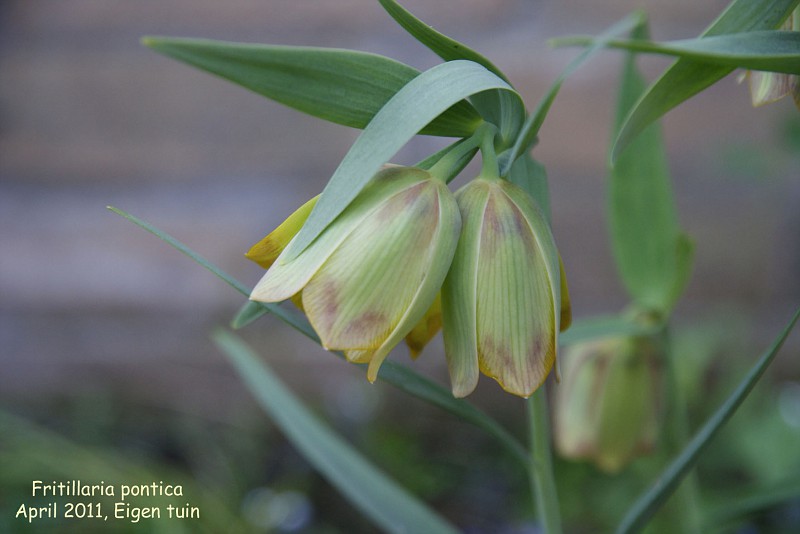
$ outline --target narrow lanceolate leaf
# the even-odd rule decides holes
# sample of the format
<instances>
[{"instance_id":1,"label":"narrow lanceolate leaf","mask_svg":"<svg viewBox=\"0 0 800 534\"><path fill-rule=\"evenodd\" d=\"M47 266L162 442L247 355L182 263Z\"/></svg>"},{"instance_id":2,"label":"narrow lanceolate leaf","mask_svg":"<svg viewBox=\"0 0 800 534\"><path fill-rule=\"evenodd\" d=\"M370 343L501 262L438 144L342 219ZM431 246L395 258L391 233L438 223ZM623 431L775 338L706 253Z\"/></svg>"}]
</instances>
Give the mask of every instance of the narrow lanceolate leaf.
<instances>
[{"instance_id":1,"label":"narrow lanceolate leaf","mask_svg":"<svg viewBox=\"0 0 800 534\"><path fill-rule=\"evenodd\" d=\"M500 172L501 176L507 176L516 160L523 154L529 151L535 143L538 133L549 111L551 106L567 77L605 47L606 42L626 33L643 21L643 13L635 12L610 27L599 35L594 45L588 48L569 63L549 89L536 108L526 120L509 153L504 159Z\"/></svg>"},{"instance_id":2,"label":"narrow lanceolate leaf","mask_svg":"<svg viewBox=\"0 0 800 534\"><path fill-rule=\"evenodd\" d=\"M489 59L465 45L439 32L416 17L394 0L378 0L381 5L393 19L418 41L446 61L462 59L472 61L481 65L507 82L509 81L499 68L494 65Z\"/></svg>"},{"instance_id":3,"label":"narrow lanceolate leaf","mask_svg":"<svg viewBox=\"0 0 800 534\"><path fill-rule=\"evenodd\" d=\"M157 37L145 37L143 43L158 52L221 77L290 107L319 118L354 128L364 128L374 116L396 92L419 74L416 69L386 57L368 53L339 49L234 43L210 40ZM455 101L451 109L445 108L440 111L441 115L430 119L421 133L435 135L459 137L471 135L481 118L468 103Z\"/></svg>"},{"instance_id":4,"label":"narrow lanceolate leaf","mask_svg":"<svg viewBox=\"0 0 800 534\"><path fill-rule=\"evenodd\" d=\"M231 328L236 329L241 329L268 313L268 309L262 303L248 300L240 309L231 321Z\"/></svg>"},{"instance_id":5,"label":"narrow lanceolate leaf","mask_svg":"<svg viewBox=\"0 0 800 534\"><path fill-rule=\"evenodd\" d=\"M627 317L619 315L603 315L573 321L570 329L560 334L558 342L562 345L566 345L598 339L613 337L643 336L653 334L661 327L657 324L648 325L637 322Z\"/></svg>"},{"instance_id":6,"label":"narrow lanceolate leaf","mask_svg":"<svg viewBox=\"0 0 800 534\"><path fill-rule=\"evenodd\" d=\"M519 157L513 165L507 178L511 182L523 189L536 203L542 211L548 221L551 221L550 197L547 173L545 167L526 153Z\"/></svg>"},{"instance_id":7,"label":"narrow lanceolate leaf","mask_svg":"<svg viewBox=\"0 0 800 534\"><path fill-rule=\"evenodd\" d=\"M660 125L652 124L632 141L631 148L619 157L609 172L609 219L613 251L621 279L633 299L644 308L667 313L680 295L688 279L686 262L692 258L682 253L682 239L676 215ZM615 132L620 128L625 117L645 88L645 83L636 68L634 54L629 54L623 73L616 119ZM636 36L646 37L646 29L641 25Z\"/></svg>"},{"instance_id":8,"label":"narrow lanceolate leaf","mask_svg":"<svg viewBox=\"0 0 800 534\"><path fill-rule=\"evenodd\" d=\"M504 81L483 67L471 61L459 60L438 65L421 74L406 85L380 110L358 138L340 164L323 191L322 195L306 223L287 250L287 260L295 257L312 243L360 192L381 167L430 121L455 103L474 94L491 89L500 89L511 92L519 99L518 94Z\"/></svg>"},{"instance_id":9,"label":"narrow lanceolate leaf","mask_svg":"<svg viewBox=\"0 0 800 534\"><path fill-rule=\"evenodd\" d=\"M617 534L625 534L640 531L676 489L684 477L696 463L702 453L719 431L735 412L762 376L775 357L800 316L799 309L783 331L722 405L693 437L684 449L662 473L654 484L634 504L626 515L617 529Z\"/></svg>"},{"instance_id":10,"label":"narrow lanceolate leaf","mask_svg":"<svg viewBox=\"0 0 800 534\"><path fill-rule=\"evenodd\" d=\"M494 420L470 403L462 399L455 399L448 390L402 365L389 361L381 367L379 378L407 393L427 402L485 430L507 449L509 453L523 464L527 463L527 454L519 442ZM177 250L183 253L245 296L250 295L250 290L243 284L170 235L156 228L144 221L117 208L109 207L110 210L149 232ZM254 306L259 306L316 343L319 343L319 338L306 320L273 304L250 302ZM248 304L247 310L239 313L249 315L254 312Z\"/></svg>"},{"instance_id":11,"label":"narrow lanceolate leaf","mask_svg":"<svg viewBox=\"0 0 800 534\"><path fill-rule=\"evenodd\" d=\"M227 331L218 331L214 336L214 341L229 359L258 402L284 434L311 464L357 508L366 515L377 525L389 532L406 533L412 532L455 533L455 528L388 477L339 436L315 417L254 353L243 341Z\"/></svg>"},{"instance_id":12,"label":"narrow lanceolate leaf","mask_svg":"<svg viewBox=\"0 0 800 534\"><path fill-rule=\"evenodd\" d=\"M419 19L393 0L378 0L384 8L410 35L446 61L469 60L479 64L505 81L510 83L506 76L487 58L463 44L439 32ZM512 142L525 117L525 111L521 101L505 91L489 91L472 96L471 100L485 120L498 126L501 141Z\"/></svg>"},{"instance_id":13,"label":"narrow lanceolate leaf","mask_svg":"<svg viewBox=\"0 0 800 534\"><path fill-rule=\"evenodd\" d=\"M520 466L526 466L529 461L528 453L521 443L494 419L469 402L463 399L455 398L450 391L426 378L417 374L409 368L391 361L386 361L380 369L378 377L409 394L440 408L481 429L491 436L515 459L520 462Z\"/></svg>"},{"instance_id":14,"label":"narrow lanceolate leaf","mask_svg":"<svg viewBox=\"0 0 800 534\"><path fill-rule=\"evenodd\" d=\"M191 259L226 283L244 296L249 296L250 290L245 285L204 258L174 237L156 228L150 224L120 209L109 206L108 209L124 218L157 237ZM287 324L311 339L318 342L318 338L308 323L304 320L275 304L269 303L260 303L262 307L279 318Z\"/></svg>"},{"instance_id":15,"label":"narrow lanceolate leaf","mask_svg":"<svg viewBox=\"0 0 800 534\"><path fill-rule=\"evenodd\" d=\"M706 62L692 59L679 59L654 82L630 112L617 136L612 154L612 161L618 157L628 146L632 140L650 124L672 109L729 74L735 68L727 65L712 65ZM787 18L794 8L800 4L800 0L734 0L700 37L710 37L728 34L775 29Z\"/></svg>"},{"instance_id":16,"label":"narrow lanceolate leaf","mask_svg":"<svg viewBox=\"0 0 800 534\"><path fill-rule=\"evenodd\" d=\"M738 68L795 74L800 74L800 31L753 31L694 39L690 39L662 42L656 42L644 40L616 40L608 42L607 47L628 50L638 52L665 55ZM561 38L556 43L562 45L589 45L595 42L591 37Z\"/></svg>"}]
</instances>

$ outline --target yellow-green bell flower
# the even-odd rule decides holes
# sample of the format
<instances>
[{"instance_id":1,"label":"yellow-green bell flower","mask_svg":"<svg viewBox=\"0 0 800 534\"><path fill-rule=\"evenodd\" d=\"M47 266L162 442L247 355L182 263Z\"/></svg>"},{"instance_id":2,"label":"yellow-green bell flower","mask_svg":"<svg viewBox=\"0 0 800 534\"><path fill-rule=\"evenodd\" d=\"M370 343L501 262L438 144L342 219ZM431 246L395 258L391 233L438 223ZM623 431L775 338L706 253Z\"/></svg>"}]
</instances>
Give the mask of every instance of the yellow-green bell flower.
<instances>
[{"instance_id":1,"label":"yellow-green bell flower","mask_svg":"<svg viewBox=\"0 0 800 534\"><path fill-rule=\"evenodd\" d=\"M381 364L392 348L424 320L435 300L453 257L461 224L458 205L444 182L422 169L403 167L388 167L379 172L370 183L333 223L305 250L294 259L286 259L283 252L271 262L268 271L252 291L250 299L265 302L279 302L299 294L302 307L326 350L343 350L350 361L369 362L368 379L374 382ZM292 222L286 221L272 242L288 243L299 228L298 223L307 216L300 214ZM251 257L268 260L273 251L260 256L257 250Z\"/></svg>"},{"instance_id":2,"label":"yellow-green bell flower","mask_svg":"<svg viewBox=\"0 0 800 534\"><path fill-rule=\"evenodd\" d=\"M570 323L569 306L562 266L549 225L533 199L518 187L505 180L477 178L455 193L462 217L462 231L452 265L442 289L443 334L453 393L457 397L467 396L476 386L480 372L497 380L505 391L527 398L543 383L556 361L557 336L561 326Z\"/></svg>"},{"instance_id":3,"label":"yellow-green bell flower","mask_svg":"<svg viewBox=\"0 0 800 534\"><path fill-rule=\"evenodd\" d=\"M654 448L657 437L661 404L661 360L656 345L648 339L619 337L573 345L564 357L563 380L556 391L554 406L555 445L558 452L566 458L589 460L606 472L617 472L637 456L648 453Z\"/></svg>"}]
</instances>

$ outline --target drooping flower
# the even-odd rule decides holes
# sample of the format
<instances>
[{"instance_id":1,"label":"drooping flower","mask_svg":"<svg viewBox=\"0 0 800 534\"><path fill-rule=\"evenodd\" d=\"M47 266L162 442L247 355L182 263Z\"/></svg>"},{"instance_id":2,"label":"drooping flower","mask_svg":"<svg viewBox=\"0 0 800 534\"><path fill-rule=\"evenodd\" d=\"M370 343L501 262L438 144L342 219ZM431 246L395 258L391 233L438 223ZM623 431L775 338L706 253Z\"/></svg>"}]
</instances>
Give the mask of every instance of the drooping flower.
<instances>
[{"instance_id":1,"label":"drooping flower","mask_svg":"<svg viewBox=\"0 0 800 534\"><path fill-rule=\"evenodd\" d=\"M452 265L442 289L443 334L454 396L467 396L476 386L480 372L495 379L508 392L524 397L530 396L544 381L556 362L557 333L570 322L569 302L563 268L547 221L531 197L518 187L505 180L477 178L455 193L462 217L462 231Z\"/></svg>"},{"instance_id":2,"label":"drooping flower","mask_svg":"<svg viewBox=\"0 0 800 534\"><path fill-rule=\"evenodd\" d=\"M564 357L564 380L557 389L554 406L555 446L561 455L568 458L589 460L606 472L617 472L637 456L648 453L654 448L657 437L662 404L661 361L656 345L647 338L633 338L619 337L573 345Z\"/></svg>"},{"instance_id":3,"label":"drooping flower","mask_svg":"<svg viewBox=\"0 0 800 534\"><path fill-rule=\"evenodd\" d=\"M250 299L264 302L277 302L296 297L326 349L343 351L350 361L369 363L368 378L374 382L381 364L392 348L405 337L422 321L430 321L426 314L431 310L453 257L460 229L460 215L454 198L444 182L422 169L403 167L389 167L382 170L333 223L305 250L295 258L287 259L283 251L274 259L276 246L285 247L298 231L313 206L300 208L307 214L297 213L251 250L250 257L270 268L253 290ZM412 345L412 351L421 347Z\"/></svg>"}]
</instances>

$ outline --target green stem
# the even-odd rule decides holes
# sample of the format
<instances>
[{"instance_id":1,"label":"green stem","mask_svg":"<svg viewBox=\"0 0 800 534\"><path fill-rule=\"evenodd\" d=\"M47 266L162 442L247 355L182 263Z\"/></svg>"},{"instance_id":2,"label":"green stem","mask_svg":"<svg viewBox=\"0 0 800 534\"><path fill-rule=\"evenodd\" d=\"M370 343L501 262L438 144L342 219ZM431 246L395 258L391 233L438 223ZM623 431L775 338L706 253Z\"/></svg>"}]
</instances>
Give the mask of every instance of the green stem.
<instances>
[{"instance_id":1,"label":"green stem","mask_svg":"<svg viewBox=\"0 0 800 534\"><path fill-rule=\"evenodd\" d=\"M666 409L664 425L663 447L666 454L670 458L678 455L684 448L690 437L689 421L687 415L687 404L678 379L677 356L672 349L669 326L665 326L661 335L661 341L665 356L666 376ZM678 531L690 534L701 532L701 517L699 507L699 491L696 474L692 473L688 475L676 491L668 505L664 509L665 513L656 521L665 527L664 532Z\"/></svg>"},{"instance_id":2,"label":"green stem","mask_svg":"<svg viewBox=\"0 0 800 534\"><path fill-rule=\"evenodd\" d=\"M529 468L529 474L533 496L538 518L546 534L560 534L562 529L556 485L554 476L550 434L550 425L545 387L543 386L528 399L527 403L529 418L531 452Z\"/></svg>"},{"instance_id":3,"label":"green stem","mask_svg":"<svg viewBox=\"0 0 800 534\"><path fill-rule=\"evenodd\" d=\"M437 161L428 168L429 172L436 177L446 182L450 182L464 167L465 161L471 159L478 147L484 147L486 138L493 140L497 130L495 126L489 123L483 123L475 132L473 135L454 145Z\"/></svg>"},{"instance_id":4,"label":"green stem","mask_svg":"<svg viewBox=\"0 0 800 534\"><path fill-rule=\"evenodd\" d=\"M482 136L480 146L482 161L482 169L479 177L494 179L499 178L499 168L497 156L494 144L494 141L497 134L497 129L493 127L485 131Z\"/></svg>"}]
</instances>

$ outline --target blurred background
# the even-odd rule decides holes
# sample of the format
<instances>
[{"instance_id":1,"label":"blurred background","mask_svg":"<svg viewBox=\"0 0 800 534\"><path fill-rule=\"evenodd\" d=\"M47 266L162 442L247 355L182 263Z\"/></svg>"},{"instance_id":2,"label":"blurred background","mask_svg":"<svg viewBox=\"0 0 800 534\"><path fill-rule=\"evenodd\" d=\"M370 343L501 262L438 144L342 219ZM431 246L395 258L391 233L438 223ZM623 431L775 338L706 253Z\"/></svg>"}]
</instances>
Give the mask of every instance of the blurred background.
<instances>
[{"instance_id":1,"label":"blurred background","mask_svg":"<svg viewBox=\"0 0 800 534\"><path fill-rule=\"evenodd\" d=\"M261 413L229 365L208 339L215 326L227 324L244 299L184 256L107 210L106 205L118 206L173 235L249 286L262 274L242 253L324 185L359 132L310 118L229 83L160 56L138 44L144 34L357 49L387 55L424 70L439 60L409 37L371 0L226 0L140 0L136 2L9 0L0 2L0 359L0 531L29 531L12 517L35 477L76 478L131 476L183 480L204 510L203 529L219 533L218 524L247 531L369 532L372 527L307 466ZM664 125L680 220L697 245L693 279L676 315L676 335L695 385L692 424L701 422L787 321L800 300L800 112L788 101L753 110L747 88L732 75L669 114ZM534 532L525 479L482 433L383 384L368 385L361 371L338 360L268 316L243 332L282 378L373 459L469 532ZM555 232L569 279L576 318L620 311L627 304L609 249L605 216L605 161L621 54L606 51L567 80L543 128L533 155L549 169ZM426 22L483 53L503 69L532 108L577 50L547 48L547 38L578 33L596 34L638 6L648 10L654 39L693 38L714 18L727 2L609 0L595 3L572 0L407 0L403 4ZM734 482L765 485L800 470L800 336L793 335L754 398L719 439L727 445L699 467L710 504ZM563 502L576 532L591 531L615 519L635 490L574 497L568 484L602 488L609 478L585 464L561 466ZM523 437L524 406L484 378L472 400ZM800 514L797 498L750 519L752 528L781 529ZM443 383L448 379L439 338L413 367ZM396 162L412 164L444 145L442 139L419 138L402 151ZM668 63L664 58L645 58L640 64L652 80ZM190 527L144 524L113 527L142 533ZM87 532L85 523L52 528ZM392 358L410 363L403 348ZM621 476L636 480L636 465Z\"/></svg>"}]
</instances>

